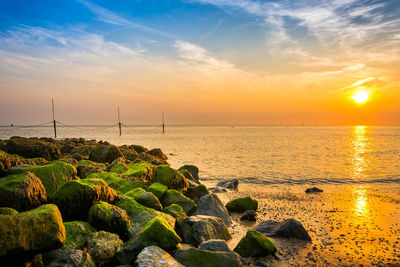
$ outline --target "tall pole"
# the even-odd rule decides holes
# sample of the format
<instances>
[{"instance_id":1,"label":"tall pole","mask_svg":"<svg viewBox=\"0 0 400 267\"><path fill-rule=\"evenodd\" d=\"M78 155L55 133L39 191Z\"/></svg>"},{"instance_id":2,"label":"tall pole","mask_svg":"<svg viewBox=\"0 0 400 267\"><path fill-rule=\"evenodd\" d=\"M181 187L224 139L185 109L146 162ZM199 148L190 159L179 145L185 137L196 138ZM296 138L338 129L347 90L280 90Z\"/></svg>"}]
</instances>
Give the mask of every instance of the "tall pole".
<instances>
[{"instance_id":1,"label":"tall pole","mask_svg":"<svg viewBox=\"0 0 400 267\"><path fill-rule=\"evenodd\" d=\"M118 108L118 118L119 132L120 137L122 134L122 130L121 127L122 129L121 125L122 127L120 120L120 114L119 105Z\"/></svg>"},{"instance_id":2,"label":"tall pole","mask_svg":"<svg viewBox=\"0 0 400 267\"><path fill-rule=\"evenodd\" d=\"M164 118L164 112L162 112L162 129L163 135L165 133L165 129Z\"/></svg>"},{"instance_id":3,"label":"tall pole","mask_svg":"<svg viewBox=\"0 0 400 267\"><path fill-rule=\"evenodd\" d=\"M55 139L57 138L56 123L55 116L54 101L52 98L52 111L53 121L54 133Z\"/></svg>"}]
</instances>

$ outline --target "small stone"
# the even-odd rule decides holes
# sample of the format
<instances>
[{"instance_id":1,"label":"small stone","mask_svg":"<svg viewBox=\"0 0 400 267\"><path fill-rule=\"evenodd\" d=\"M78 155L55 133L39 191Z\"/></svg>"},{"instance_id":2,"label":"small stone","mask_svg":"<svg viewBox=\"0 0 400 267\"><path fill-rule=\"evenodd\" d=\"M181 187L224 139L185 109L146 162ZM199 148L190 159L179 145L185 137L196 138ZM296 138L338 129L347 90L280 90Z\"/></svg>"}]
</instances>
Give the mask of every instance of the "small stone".
<instances>
[{"instance_id":1,"label":"small stone","mask_svg":"<svg viewBox=\"0 0 400 267\"><path fill-rule=\"evenodd\" d=\"M313 188L309 188L305 190L305 193L310 194L315 193L319 193L323 192L323 190L316 187L311 187Z\"/></svg>"},{"instance_id":2,"label":"small stone","mask_svg":"<svg viewBox=\"0 0 400 267\"><path fill-rule=\"evenodd\" d=\"M256 221L257 214L256 211L252 210L247 210L249 211L246 211L240 219L241 220L252 221Z\"/></svg>"}]
</instances>

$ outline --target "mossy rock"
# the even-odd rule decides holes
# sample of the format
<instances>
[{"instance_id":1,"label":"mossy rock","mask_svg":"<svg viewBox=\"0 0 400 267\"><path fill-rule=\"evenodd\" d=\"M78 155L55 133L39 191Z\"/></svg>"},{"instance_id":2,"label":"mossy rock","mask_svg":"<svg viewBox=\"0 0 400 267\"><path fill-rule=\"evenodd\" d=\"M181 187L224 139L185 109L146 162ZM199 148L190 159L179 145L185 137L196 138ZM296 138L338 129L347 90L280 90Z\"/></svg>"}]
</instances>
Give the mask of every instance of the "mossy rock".
<instances>
[{"instance_id":1,"label":"mossy rock","mask_svg":"<svg viewBox=\"0 0 400 267\"><path fill-rule=\"evenodd\" d=\"M201 197L206 195L210 194L210 193L206 186L202 184L199 185L194 187L188 187L186 193L185 191L185 195L191 199L196 203L198 202Z\"/></svg>"},{"instance_id":2,"label":"mossy rock","mask_svg":"<svg viewBox=\"0 0 400 267\"><path fill-rule=\"evenodd\" d=\"M26 173L21 173L7 176L0 179L0 206L5 207L11 207L19 211L23 211L35 208L41 205L47 201L46 191L40 179L36 177L33 173L29 172L24 172Z\"/></svg>"},{"instance_id":3,"label":"mossy rock","mask_svg":"<svg viewBox=\"0 0 400 267\"><path fill-rule=\"evenodd\" d=\"M149 154L160 159L161 160L166 162L168 159L168 157L160 150L162 149L156 148L152 149L147 153Z\"/></svg>"},{"instance_id":4,"label":"mossy rock","mask_svg":"<svg viewBox=\"0 0 400 267\"><path fill-rule=\"evenodd\" d=\"M94 162L89 160L81 160L77 162L77 173L80 178L84 178L93 173L99 173L103 172L105 167L103 164Z\"/></svg>"},{"instance_id":5,"label":"mossy rock","mask_svg":"<svg viewBox=\"0 0 400 267\"><path fill-rule=\"evenodd\" d=\"M130 169L127 164L123 163L118 163L109 168L109 171L114 173L118 173L120 174L125 172L129 170Z\"/></svg>"},{"instance_id":6,"label":"mossy rock","mask_svg":"<svg viewBox=\"0 0 400 267\"><path fill-rule=\"evenodd\" d=\"M86 179L70 181L64 184L56 193L51 200L59 207L64 219L67 221L76 220L86 220L88 215L88 211L93 204L99 201L103 201L113 203L117 197L117 193L113 189L108 186L106 182L100 179L96 179Z\"/></svg>"},{"instance_id":7,"label":"mossy rock","mask_svg":"<svg viewBox=\"0 0 400 267\"><path fill-rule=\"evenodd\" d=\"M47 204L31 210L12 215L0 215L0 260L5 261L20 257L23 255L34 255L42 252L60 248L65 241L65 227L64 227L61 215L56 205L51 204Z\"/></svg>"},{"instance_id":8,"label":"mossy rock","mask_svg":"<svg viewBox=\"0 0 400 267\"><path fill-rule=\"evenodd\" d=\"M104 230L109 232L118 234L122 240L127 239L129 231L130 224L130 220L126 211L116 206L100 201L92 206L89 211L88 222L99 230Z\"/></svg>"},{"instance_id":9,"label":"mossy rock","mask_svg":"<svg viewBox=\"0 0 400 267\"><path fill-rule=\"evenodd\" d=\"M57 249L43 254L39 254L43 262L40 264L32 264L32 266L60 266L58 267L65 266L69 266L90 267L94 267L96 266L90 254L86 253L86 251L78 250L69 250Z\"/></svg>"},{"instance_id":10,"label":"mossy rock","mask_svg":"<svg viewBox=\"0 0 400 267\"><path fill-rule=\"evenodd\" d=\"M158 199L162 199L162 198L164 194L168 188L166 185L156 182L152 184L147 188L147 191L153 193Z\"/></svg>"},{"instance_id":11,"label":"mossy rock","mask_svg":"<svg viewBox=\"0 0 400 267\"><path fill-rule=\"evenodd\" d=\"M120 157L116 159L106 167L106 170L109 171L115 166L118 164L125 164L126 162L126 158L124 157Z\"/></svg>"},{"instance_id":12,"label":"mossy rock","mask_svg":"<svg viewBox=\"0 0 400 267\"><path fill-rule=\"evenodd\" d=\"M248 231L245 237L240 240L234 251L238 253L243 257L263 257L272 254L276 253L276 248L274 244L264 235L257 231Z\"/></svg>"},{"instance_id":13,"label":"mossy rock","mask_svg":"<svg viewBox=\"0 0 400 267\"><path fill-rule=\"evenodd\" d=\"M123 155L117 146L111 145L100 145L93 149L90 154L89 156L89 160L101 163L111 163L116 159L120 157L124 157Z\"/></svg>"},{"instance_id":14,"label":"mossy rock","mask_svg":"<svg viewBox=\"0 0 400 267\"><path fill-rule=\"evenodd\" d=\"M242 266L241 258L238 254L234 252L216 251L202 250L195 248L189 248L187 249L177 250L174 255L175 259L185 266L196 267L217 267L221 266L238 267Z\"/></svg>"},{"instance_id":15,"label":"mossy rock","mask_svg":"<svg viewBox=\"0 0 400 267\"><path fill-rule=\"evenodd\" d=\"M192 175L188 170L184 169L180 169L178 170L183 176L184 174L184 177L188 180L190 180L195 181Z\"/></svg>"},{"instance_id":16,"label":"mossy rock","mask_svg":"<svg viewBox=\"0 0 400 267\"><path fill-rule=\"evenodd\" d=\"M124 175L122 176L135 178L142 181L152 181L153 177L153 171L154 167L151 163L141 162L143 163L127 164L128 169L121 174Z\"/></svg>"},{"instance_id":17,"label":"mossy rock","mask_svg":"<svg viewBox=\"0 0 400 267\"><path fill-rule=\"evenodd\" d=\"M168 190L167 189L161 201L164 207L168 206L172 204L177 204L183 208L185 212L189 215L194 212L195 208L196 210L196 205L194 201L185 196L180 192L176 190L172 189Z\"/></svg>"},{"instance_id":18,"label":"mossy rock","mask_svg":"<svg viewBox=\"0 0 400 267\"><path fill-rule=\"evenodd\" d=\"M44 158L49 161L56 160L61 158L61 153L59 148L52 138L33 138L17 137L13 137L8 140L6 147L6 151L11 154L16 154L22 156L26 158L33 158L40 157Z\"/></svg>"},{"instance_id":19,"label":"mossy rock","mask_svg":"<svg viewBox=\"0 0 400 267\"><path fill-rule=\"evenodd\" d=\"M145 185L137 181L135 181L129 180L125 178L121 178L118 174L106 172L101 172L103 173L93 173L86 177L87 179L96 178L104 180L105 182L119 194L123 194L133 189L138 188L145 188Z\"/></svg>"},{"instance_id":20,"label":"mossy rock","mask_svg":"<svg viewBox=\"0 0 400 267\"><path fill-rule=\"evenodd\" d=\"M6 207L0 207L0 215L13 215L18 214L18 211L12 208Z\"/></svg>"},{"instance_id":21,"label":"mossy rock","mask_svg":"<svg viewBox=\"0 0 400 267\"><path fill-rule=\"evenodd\" d=\"M40 157L32 158L26 158L19 155L13 154L12 156L19 162L21 163L19 164L12 165L15 166L22 164L33 165L38 165L43 164L49 162L45 159Z\"/></svg>"},{"instance_id":22,"label":"mossy rock","mask_svg":"<svg viewBox=\"0 0 400 267\"><path fill-rule=\"evenodd\" d=\"M34 173L42 182L46 190L47 197L52 197L57 190L65 183L72 180L76 179L77 170L71 165L62 161L53 161L43 165L35 166L29 166L9 169L5 172L9 175L21 173L24 173L28 171Z\"/></svg>"},{"instance_id":23,"label":"mossy rock","mask_svg":"<svg viewBox=\"0 0 400 267\"><path fill-rule=\"evenodd\" d=\"M125 195L130 197L137 201L139 203L145 206L159 211L163 208L158 198L153 194L141 188L135 188L125 193Z\"/></svg>"},{"instance_id":24,"label":"mossy rock","mask_svg":"<svg viewBox=\"0 0 400 267\"><path fill-rule=\"evenodd\" d=\"M241 213L246 211L248 210L252 210L256 211L258 207L258 203L257 200L253 199L250 197L245 197L243 198L239 198L229 201L226 205L227 210L230 212L237 212Z\"/></svg>"},{"instance_id":25,"label":"mossy rock","mask_svg":"<svg viewBox=\"0 0 400 267\"><path fill-rule=\"evenodd\" d=\"M105 231L100 231L90 234L88 237L88 241L87 252L91 255L97 266L114 266L118 265L114 263L114 259L117 253L121 250L123 246L123 242L117 234L110 233Z\"/></svg>"},{"instance_id":26,"label":"mossy rock","mask_svg":"<svg viewBox=\"0 0 400 267\"><path fill-rule=\"evenodd\" d=\"M199 171L198 167L197 167L193 165L185 165L181 167L180 166L179 171L183 171L184 173L184 170L188 171L191 175L192 176L194 181L199 181L199 174L198 176Z\"/></svg>"},{"instance_id":27,"label":"mossy rock","mask_svg":"<svg viewBox=\"0 0 400 267\"><path fill-rule=\"evenodd\" d=\"M129 148L134 149L138 154L144 152L149 152L147 151L149 150L144 147L140 145L132 145L130 146L129 147Z\"/></svg>"},{"instance_id":28,"label":"mossy rock","mask_svg":"<svg viewBox=\"0 0 400 267\"><path fill-rule=\"evenodd\" d=\"M129 263L134 263L135 260L140 251L146 247L153 245L157 246L168 251L175 249L178 244L183 240L179 237L176 233L173 228L168 222L165 218L159 215L150 220L144 227L142 231L134 238L130 239L125 245L119 256L120 262Z\"/></svg>"},{"instance_id":29,"label":"mossy rock","mask_svg":"<svg viewBox=\"0 0 400 267\"><path fill-rule=\"evenodd\" d=\"M90 234L96 231L96 230L92 225L87 222L81 221L73 221L69 222L65 222L64 224L66 233L66 240L63 247L61 248L64 250L72 250L76 249L81 250L85 247L87 243L87 239Z\"/></svg>"},{"instance_id":30,"label":"mossy rock","mask_svg":"<svg viewBox=\"0 0 400 267\"><path fill-rule=\"evenodd\" d=\"M160 165L155 168L155 182L158 182L163 184L167 186L168 188L173 189L183 189L187 187L187 183L185 178L181 173L167 165Z\"/></svg>"},{"instance_id":31,"label":"mossy rock","mask_svg":"<svg viewBox=\"0 0 400 267\"><path fill-rule=\"evenodd\" d=\"M176 204L172 204L165 208L164 208L163 212L171 215L175 218L177 223L179 223L186 218L187 218L187 214L185 212L182 208L182 207Z\"/></svg>"},{"instance_id":32,"label":"mossy rock","mask_svg":"<svg viewBox=\"0 0 400 267\"><path fill-rule=\"evenodd\" d=\"M11 168L9 167L20 165L24 163L18 158L14 157L14 156L7 153L1 150L0 151L0 162L3 164L4 168Z\"/></svg>"}]
</instances>

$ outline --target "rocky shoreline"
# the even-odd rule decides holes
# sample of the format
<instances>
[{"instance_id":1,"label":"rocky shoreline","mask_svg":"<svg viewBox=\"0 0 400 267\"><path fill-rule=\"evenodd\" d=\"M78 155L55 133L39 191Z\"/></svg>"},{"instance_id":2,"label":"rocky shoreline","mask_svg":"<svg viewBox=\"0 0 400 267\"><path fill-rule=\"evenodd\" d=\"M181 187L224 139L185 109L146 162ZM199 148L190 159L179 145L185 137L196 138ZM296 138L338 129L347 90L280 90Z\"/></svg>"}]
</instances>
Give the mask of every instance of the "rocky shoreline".
<instances>
[{"instance_id":1,"label":"rocky shoreline","mask_svg":"<svg viewBox=\"0 0 400 267\"><path fill-rule=\"evenodd\" d=\"M311 238L300 222L290 219L281 222L265 221L247 232L232 251L225 242L232 238L229 228L233 221L231 214L241 214L241 220L256 221L258 202L249 196L231 199L225 206L216 193L237 189L238 180L220 182L215 188L207 188L198 177L199 169L193 165L185 165L178 169L171 168L166 155L159 149L148 149L138 145L115 146L107 142L72 138L60 140L48 138L33 138L13 137L8 140L0 140L0 262L16 266L189 266L267 266L264 257L276 257L277 246L267 237L296 238L310 243Z\"/></svg>"}]
</instances>

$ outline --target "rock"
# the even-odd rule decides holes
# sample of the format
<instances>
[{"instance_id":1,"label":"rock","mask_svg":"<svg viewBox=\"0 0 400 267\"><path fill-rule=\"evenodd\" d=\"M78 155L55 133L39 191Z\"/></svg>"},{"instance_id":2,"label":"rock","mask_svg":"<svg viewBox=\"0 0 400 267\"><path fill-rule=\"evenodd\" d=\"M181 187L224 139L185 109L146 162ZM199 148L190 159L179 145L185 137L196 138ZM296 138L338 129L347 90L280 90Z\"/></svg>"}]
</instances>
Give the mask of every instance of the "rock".
<instances>
[{"instance_id":1,"label":"rock","mask_svg":"<svg viewBox=\"0 0 400 267\"><path fill-rule=\"evenodd\" d=\"M155 195L150 192L148 192L141 188L135 188L125 193L125 195L131 197L139 203L147 207L152 208L156 210L162 210L162 206L159 200Z\"/></svg>"},{"instance_id":2,"label":"rock","mask_svg":"<svg viewBox=\"0 0 400 267\"><path fill-rule=\"evenodd\" d=\"M186 193L185 191L185 195L191 199L196 203L197 203L202 196L209 195L210 193L206 186L202 184L199 185L194 187L188 187Z\"/></svg>"},{"instance_id":3,"label":"rock","mask_svg":"<svg viewBox=\"0 0 400 267\"><path fill-rule=\"evenodd\" d=\"M181 167L180 166L179 171L186 170L189 172L195 181L199 181L199 177L198 172L199 174L199 170L196 166L192 165L185 165Z\"/></svg>"},{"instance_id":4,"label":"rock","mask_svg":"<svg viewBox=\"0 0 400 267\"><path fill-rule=\"evenodd\" d=\"M323 192L323 190L316 187L311 187L313 188L309 188L305 190L305 193L309 194L314 193L318 193Z\"/></svg>"},{"instance_id":5,"label":"rock","mask_svg":"<svg viewBox=\"0 0 400 267\"><path fill-rule=\"evenodd\" d=\"M147 149L140 145L131 145L128 147L132 149L136 151L135 152L139 154L139 153L148 152L148 149Z\"/></svg>"},{"instance_id":6,"label":"rock","mask_svg":"<svg viewBox=\"0 0 400 267\"><path fill-rule=\"evenodd\" d=\"M178 260L182 264L189 267L218 267L222 266L237 267L241 267L242 265L240 257L237 253L233 252L229 252L202 250L195 248L188 248L190 249L177 250L174 255L174 258Z\"/></svg>"},{"instance_id":7,"label":"rock","mask_svg":"<svg viewBox=\"0 0 400 267\"><path fill-rule=\"evenodd\" d=\"M75 159L76 161L80 161L84 159L82 155L78 153L73 153L75 154L71 155L71 158Z\"/></svg>"},{"instance_id":8,"label":"rock","mask_svg":"<svg viewBox=\"0 0 400 267\"><path fill-rule=\"evenodd\" d=\"M141 152L143 153L139 153L137 157L134 162L136 163L143 162L147 162L152 164L153 165L169 165L167 161L165 160L163 160L157 157L145 152Z\"/></svg>"},{"instance_id":9,"label":"rock","mask_svg":"<svg viewBox=\"0 0 400 267\"><path fill-rule=\"evenodd\" d=\"M53 267L60 266L73 266L92 267L96 266L91 256L87 253L80 250L74 250L66 251L61 249L57 249L47 253L43 254L43 262L45 266Z\"/></svg>"},{"instance_id":10,"label":"rock","mask_svg":"<svg viewBox=\"0 0 400 267\"><path fill-rule=\"evenodd\" d=\"M254 266L257 267L268 267L268 264L266 262L259 260L256 261Z\"/></svg>"},{"instance_id":11,"label":"rock","mask_svg":"<svg viewBox=\"0 0 400 267\"><path fill-rule=\"evenodd\" d=\"M136 181L127 180L129 179L119 177L117 174L113 173L105 172L101 172L103 173L93 173L86 177L87 179L94 178L102 179L104 181L108 184L108 186L115 190L118 194L123 194L133 189L138 188L142 188L146 187L141 183Z\"/></svg>"},{"instance_id":12,"label":"rock","mask_svg":"<svg viewBox=\"0 0 400 267\"><path fill-rule=\"evenodd\" d=\"M230 179L232 180L228 180L220 182L217 185L217 187L221 187L231 189L237 189L239 183L238 179Z\"/></svg>"},{"instance_id":13,"label":"rock","mask_svg":"<svg viewBox=\"0 0 400 267\"><path fill-rule=\"evenodd\" d=\"M171 204L171 205L165 208L164 208L163 212L171 215L175 218L177 223L179 223L186 218L187 218L187 214L185 212L182 208L182 207L176 204Z\"/></svg>"},{"instance_id":14,"label":"rock","mask_svg":"<svg viewBox=\"0 0 400 267\"><path fill-rule=\"evenodd\" d=\"M18 211L14 209L7 207L0 207L0 215L13 215L18 214Z\"/></svg>"},{"instance_id":15,"label":"rock","mask_svg":"<svg viewBox=\"0 0 400 267\"><path fill-rule=\"evenodd\" d=\"M0 215L0 260L1 262L14 259L18 259L22 255L34 255L39 253L56 249L61 247L65 241L65 230L60 213L56 205L51 204L43 205L35 209L23 212L13 215Z\"/></svg>"},{"instance_id":16,"label":"rock","mask_svg":"<svg viewBox=\"0 0 400 267\"><path fill-rule=\"evenodd\" d=\"M165 192L163 197L161 201L163 206L168 206L172 204L177 204L179 205L185 210L186 214L190 215L196 208L196 205L193 200L190 199L185 196L180 192L176 190L172 189L170 189Z\"/></svg>"},{"instance_id":17,"label":"rock","mask_svg":"<svg viewBox=\"0 0 400 267\"><path fill-rule=\"evenodd\" d=\"M62 158L59 160L67 163L71 165L76 169L78 166L78 161L73 158L69 157L66 157Z\"/></svg>"},{"instance_id":18,"label":"rock","mask_svg":"<svg viewBox=\"0 0 400 267\"><path fill-rule=\"evenodd\" d=\"M113 172L120 173L122 177L135 180L144 183L151 183L154 179L154 170L153 172L154 167L152 164L144 162L140 163L130 164L122 164L120 163L114 166L111 170L111 172Z\"/></svg>"},{"instance_id":19,"label":"rock","mask_svg":"<svg viewBox=\"0 0 400 267\"><path fill-rule=\"evenodd\" d=\"M54 161L43 165L37 166L20 166L11 168L6 171L7 174L10 175L22 173L26 173L28 171L34 173L42 182L46 190L47 197L53 196L54 194L65 182L76 179L77 170L71 165L62 161Z\"/></svg>"},{"instance_id":20,"label":"rock","mask_svg":"<svg viewBox=\"0 0 400 267\"><path fill-rule=\"evenodd\" d=\"M229 201L226 205L227 210L230 212L238 212L240 213L244 212L248 210L252 210L256 211L258 207L258 202L250 197L245 197L243 198L239 198Z\"/></svg>"},{"instance_id":21,"label":"rock","mask_svg":"<svg viewBox=\"0 0 400 267\"><path fill-rule=\"evenodd\" d=\"M135 150L130 148L125 145L123 146L119 146L120 150L126 159L126 160L131 161L135 161L138 155L138 154Z\"/></svg>"},{"instance_id":22,"label":"rock","mask_svg":"<svg viewBox=\"0 0 400 267\"><path fill-rule=\"evenodd\" d=\"M109 171L116 165L119 164L125 164L126 162L126 158L124 157L120 157L116 159L106 167L106 170Z\"/></svg>"},{"instance_id":23,"label":"rock","mask_svg":"<svg viewBox=\"0 0 400 267\"><path fill-rule=\"evenodd\" d=\"M252 210L247 210L249 211L246 211L240 219L241 220L252 221L256 221L257 215L256 211Z\"/></svg>"},{"instance_id":24,"label":"rock","mask_svg":"<svg viewBox=\"0 0 400 267\"><path fill-rule=\"evenodd\" d=\"M3 165L4 169L11 168L11 167L24 164L20 159L1 150L0 151L0 163Z\"/></svg>"},{"instance_id":25,"label":"rock","mask_svg":"<svg viewBox=\"0 0 400 267\"><path fill-rule=\"evenodd\" d=\"M68 221L75 220L86 220L88 215L88 211L95 202L102 201L113 203L116 199L117 193L102 180L98 179L83 179L81 180L69 181L60 188L52 198L52 202L56 204L59 207L64 219Z\"/></svg>"},{"instance_id":26,"label":"rock","mask_svg":"<svg viewBox=\"0 0 400 267\"><path fill-rule=\"evenodd\" d=\"M88 242L87 251L92 257L96 265L97 266L101 266L106 264L110 264L112 266L117 266L114 263L114 258L118 252L122 249L123 245L123 241L118 237L118 235L103 231L93 233L88 236Z\"/></svg>"},{"instance_id":27,"label":"rock","mask_svg":"<svg viewBox=\"0 0 400 267\"><path fill-rule=\"evenodd\" d=\"M133 263L138 255L142 249L148 246L154 245L159 247L168 251L175 249L177 245L183 240L179 237L166 219L161 216L157 216L152 219L145 225L143 229L136 237L131 239L124 244L123 250L119 253L118 258L121 264L129 263Z\"/></svg>"},{"instance_id":28,"label":"rock","mask_svg":"<svg viewBox=\"0 0 400 267\"><path fill-rule=\"evenodd\" d=\"M220 187L212 187L214 188L209 188L209 190L213 193L224 193L228 191L227 189Z\"/></svg>"},{"instance_id":29,"label":"rock","mask_svg":"<svg viewBox=\"0 0 400 267\"><path fill-rule=\"evenodd\" d=\"M59 148L56 144L53 139L47 138L49 139L40 138L42 139L35 138L13 137L8 140L6 147L6 151L11 154L16 154L22 156L26 158L33 158L40 157L44 158L49 161L54 160L61 158L61 153Z\"/></svg>"},{"instance_id":30,"label":"rock","mask_svg":"<svg viewBox=\"0 0 400 267\"><path fill-rule=\"evenodd\" d=\"M267 236L276 237L295 238L308 241L311 241L311 238L301 223L293 219L288 219L282 222L270 221L265 221L260 223L256 228L256 230Z\"/></svg>"},{"instance_id":31,"label":"rock","mask_svg":"<svg viewBox=\"0 0 400 267\"><path fill-rule=\"evenodd\" d=\"M182 238L184 243L190 244L196 247L204 241L212 239L219 239L228 240L232 238L230 233L223 220L217 217L208 216L204 215L197 215L195 216L191 216L185 219L180 223L178 225L177 230L179 234Z\"/></svg>"},{"instance_id":32,"label":"rock","mask_svg":"<svg viewBox=\"0 0 400 267\"><path fill-rule=\"evenodd\" d=\"M226 225L231 225L232 222L230 218L229 214L227 210L220 199L219 199L217 195L213 194L209 194L202 197L200 199L197 204L197 206L196 211L192 214L195 215L206 215L218 217L220 218L224 221Z\"/></svg>"},{"instance_id":33,"label":"rock","mask_svg":"<svg viewBox=\"0 0 400 267\"><path fill-rule=\"evenodd\" d=\"M257 231L248 231L245 237L240 240L234 251L238 253L243 257L263 257L272 254L276 253L276 248L274 244L266 237L261 233Z\"/></svg>"},{"instance_id":34,"label":"rock","mask_svg":"<svg viewBox=\"0 0 400 267\"><path fill-rule=\"evenodd\" d=\"M164 194L168 188L167 186L157 182L155 182L148 187L147 191L153 193L158 199L162 199L162 198Z\"/></svg>"},{"instance_id":35,"label":"rock","mask_svg":"<svg viewBox=\"0 0 400 267\"><path fill-rule=\"evenodd\" d=\"M174 217L168 214L161 212L155 210L144 206L140 204L133 199L124 195L120 200L115 203L115 205L125 210L130 218L131 225L129 230L132 236L136 235L143 229L144 225L148 223L151 219L159 215L163 216L168 222L172 227L175 227L175 223L176 221Z\"/></svg>"},{"instance_id":36,"label":"rock","mask_svg":"<svg viewBox=\"0 0 400 267\"><path fill-rule=\"evenodd\" d=\"M101 163L111 163L116 159L120 157L124 157L119 148L113 145L100 145L102 146L98 146L92 150L89 156L89 160Z\"/></svg>"},{"instance_id":37,"label":"rock","mask_svg":"<svg viewBox=\"0 0 400 267\"><path fill-rule=\"evenodd\" d=\"M129 231L130 224L130 220L128 216L126 211L116 206L100 201L95 204L90 208L89 213L88 219L89 223L99 230L104 230L109 232L118 234L122 240L127 239Z\"/></svg>"},{"instance_id":38,"label":"rock","mask_svg":"<svg viewBox=\"0 0 400 267\"><path fill-rule=\"evenodd\" d=\"M228 245L225 240L215 239L209 239L211 240L203 241L198 247L198 249L202 250L219 251L231 252L232 250L229 249Z\"/></svg>"},{"instance_id":39,"label":"rock","mask_svg":"<svg viewBox=\"0 0 400 267\"><path fill-rule=\"evenodd\" d=\"M145 248L139 253L139 254L135 262L135 266L140 267L185 267L181 264L176 260L169 254L164 250L156 246L149 246Z\"/></svg>"},{"instance_id":40,"label":"rock","mask_svg":"<svg viewBox=\"0 0 400 267\"><path fill-rule=\"evenodd\" d=\"M19 211L23 211L32 209L37 207L47 202L47 197L45 189L40 179L36 177L33 173L27 172L13 175L10 175L0 179L0 206L6 207L10 207Z\"/></svg>"},{"instance_id":41,"label":"rock","mask_svg":"<svg viewBox=\"0 0 400 267\"><path fill-rule=\"evenodd\" d=\"M185 177L180 173L176 170L172 169L170 166L166 165L160 165L156 167L155 172L155 182L158 182L167 186L168 188L173 189L183 189L187 187L187 185Z\"/></svg>"},{"instance_id":42,"label":"rock","mask_svg":"<svg viewBox=\"0 0 400 267\"><path fill-rule=\"evenodd\" d=\"M99 163L93 162L89 160L82 160L77 163L77 174L80 178L84 178L93 173L100 173L104 171L104 165Z\"/></svg>"},{"instance_id":43,"label":"rock","mask_svg":"<svg viewBox=\"0 0 400 267\"><path fill-rule=\"evenodd\" d=\"M167 161L168 159L168 157L160 150L162 149L156 148L153 149L149 151L148 150L148 154L149 154L158 158L164 161Z\"/></svg>"},{"instance_id":44,"label":"rock","mask_svg":"<svg viewBox=\"0 0 400 267\"><path fill-rule=\"evenodd\" d=\"M66 233L66 240L62 248L64 250L76 250L74 249L80 250L84 249L87 244L87 239L90 234L96 231L96 229L92 227L89 223L82 221L72 221L70 222L65 222L64 225Z\"/></svg>"}]
</instances>

